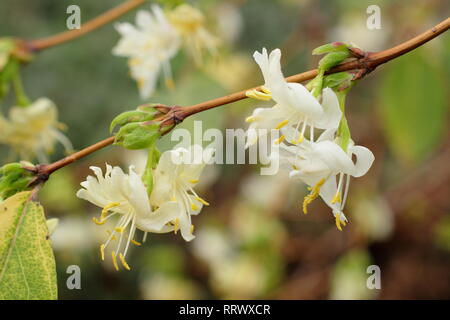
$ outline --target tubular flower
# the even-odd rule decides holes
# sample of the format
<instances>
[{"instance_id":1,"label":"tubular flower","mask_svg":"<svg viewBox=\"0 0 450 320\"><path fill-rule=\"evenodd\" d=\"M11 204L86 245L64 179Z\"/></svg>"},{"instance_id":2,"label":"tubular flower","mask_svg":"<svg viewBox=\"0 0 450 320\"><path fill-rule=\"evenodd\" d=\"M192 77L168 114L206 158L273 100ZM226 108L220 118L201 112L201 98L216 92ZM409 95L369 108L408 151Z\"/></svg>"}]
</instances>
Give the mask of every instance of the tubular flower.
<instances>
[{"instance_id":1,"label":"tubular flower","mask_svg":"<svg viewBox=\"0 0 450 320\"><path fill-rule=\"evenodd\" d=\"M252 90L246 92L247 96L255 99L268 101L273 100L276 104L270 108L258 108L254 110L253 114L245 120L250 123L247 139L247 145L254 144L261 135L264 135L266 131L256 129L281 129L282 137L293 144L297 144L303 141L306 128L310 126L310 139L313 140L313 136L314 128L323 129L328 129L337 128L342 115L336 95L330 88L326 88L323 92L321 99L317 98L302 85L298 83L289 83L285 81L280 65L281 51L278 49L273 50L269 56L265 47L261 53L257 52L254 53L254 58L262 71L265 82L262 91Z\"/></svg>"},{"instance_id":2,"label":"tubular flower","mask_svg":"<svg viewBox=\"0 0 450 320\"><path fill-rule=\"evenodd\" d=\"M117 23L116 28L122 37L118 43L113 49L113 54L128 57L128 61L132 76L137 82L140 94L143 99L148 98L153 92L156 86L157 80L162 69L166 83L170 88L173 84L170 63L170 59L174 57L178 51L181 43L178 32L169 22L161 8L156 5L152 5L152 12L141 10L136 14L136 27L129 23Z\"/></svg>"},{"instance_id":3,"label":"tubular flower","mask_svg":"<svg viewBox=\"0 0 450 320\"><path fill-rule=\"evenodd\" d=\"M202 172L205 166L210 160L213 154L213 149L207 149L203 150L200 145L194 145L187 149L181 148L164 152L161 157L157 167L154 172L154 187L150 199L152 204L158 206L169 201L176 201L178 204L178 210L177 217L172 222L174 232L181 231L181 235L186 241L190 241L195 237L193 234L193 226L191 222L191 215L195 215L199 214L203 206L210 205L193 190L199 181Z\"/></svg>"},{"instance_id":4,"label":"tubular flower","mask_svg":"<svg viewBox=\"0 0 450 320\"><path fill-rule=\"evenodd\" d=\"M36 156L40 162L47 162L47 154L52 152L56 141L60 142L68 153L73 150L72 145L66 136L61 131L66 126L58 121L58 112L54 103L47 98L39 98L29 106L25 107L15 106L10 109L8 119L4 118L0 115L0 143L7 144L23 159L31 160Z\"/></svg>"},{"instance_id":5,"label":"tubular flower","mask_svg":"<svg viewBox=\"0 0 450 320\"><path fill-rule=\"evenodd\" d=\"M91 167L96 177L88 176L86 180L81 183L82 188L77 192L77 196L82 199L86 200L97 206L103 208L99 219L93 218L94 222L99 225L106 223L109 219L115 216L120 217L105 243L100 246L101 259L105 260L105 250L112 241L117 241L117 246L111 253L112 261L116 270L118 270L118 259L126 270L131 270L125 259L130 243L140 245L140 242L135 240L135 234L137 229L144 232L144 241L148 232L161 233L169 231L168 224L175 219L178 212L178 203L170 201L161 204L156 210L152 210L146 188L139 175L135 173L133 165L129 167L129 174L125 174L119 167L112 167L106 164L106 171L104 177L101 169L97 167Z\"/></svg>"},{"instance_id":6,"label":"tubular flower","mask_svg":"<svg viewBox=\"0 0 450 320\"><path fill-rule=\"evenodd\" d=\"M316 142L305 141L300 144L291 146L283 145L279 155L281 162L284 166L288 166L291 178L298 178L309 186L310 193L306 196L303 202L303 211L306 215L308 211L308 205L315 199L320 196L331 209L336 220L337 229L341 230L341 224L345 225L347 221L343 211L348 193L350 180L350 176L356 177L360 177L367 173L371 166L374 160L374 154L368 149L361 146L355 146L352 141L348 147L346 153L338 144L333 141L328 139L330 135L330 131L325 131ZM352 156L355 156L356 162L352 161ZM273 154L274 157L278 155Z\"/></svg>"}]
</instances>

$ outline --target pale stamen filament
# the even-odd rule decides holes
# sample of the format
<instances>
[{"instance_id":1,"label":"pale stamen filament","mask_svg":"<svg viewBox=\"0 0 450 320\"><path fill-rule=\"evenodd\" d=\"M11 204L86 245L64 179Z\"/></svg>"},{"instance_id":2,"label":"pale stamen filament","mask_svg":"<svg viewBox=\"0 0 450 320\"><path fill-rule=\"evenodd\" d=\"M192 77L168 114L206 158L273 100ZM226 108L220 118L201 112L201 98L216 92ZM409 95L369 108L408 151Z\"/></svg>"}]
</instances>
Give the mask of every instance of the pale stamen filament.
<instances>
[{"instance_id":1,"label":"pale stamen filament","mask_svg":"<svg viewBox=\"0 0 450 320\"><path fill-rule=\"evenodd\" d=\"M345 187L343 200L341 205L341 209L342 211L344 207L346 202L349 189L350 181L350 175L347 174L346 177L346 182Z\"/></svg>"}]
</instances>

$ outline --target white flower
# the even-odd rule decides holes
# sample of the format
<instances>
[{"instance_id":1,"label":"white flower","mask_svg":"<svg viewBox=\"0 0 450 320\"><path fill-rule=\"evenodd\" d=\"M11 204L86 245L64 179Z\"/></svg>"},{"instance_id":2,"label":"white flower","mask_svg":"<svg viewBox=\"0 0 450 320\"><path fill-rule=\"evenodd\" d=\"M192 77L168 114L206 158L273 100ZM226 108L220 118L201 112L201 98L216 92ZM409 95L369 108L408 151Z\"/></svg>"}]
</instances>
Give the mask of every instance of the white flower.
<instances>
[{"instance_id":1,"label":"white flower","mask_svg":"<svg viewBox=\"0 0 450 320\"><path fill-rule=\"evenodd\" d=\"M11 146L16 153L24 160L31 160L36 156L40 162L47 162L47 154L52 152L56 141L60 142L68 153L73 150L72 145L67 138L60 130L66 127L58 121L58 112L54 103L47 98L40 98L27 107L14 106L9 110L9 119L3 118L0 114L0 142Z\"/></svg>"},{"instance_id":2,"label":"white flower","mask_svg":"<svg viewBox=\"0 0 450 320\"><path fill-rule=\"evenodd\" d=\"M263 92L255 90L251 90L247 92L247 96L261 100L274 100L276 104L270 108L259 108L255 109L252 115L245 120L251 123L249 128L247 145L254 144L259 136L264 135L264 131L256 129L282 129L283 134L280 138L278 142L282 142L285 138L290 142L295 144L299 143L303 140L306 127L310 126L310 139L313 140L313 136L314 128L323 129L328 129L337 128L342 115L336 95L329 87L324 89L322 95L321 102L315 97L302 85L298 83L288 83L283 76L280 63L281 53L280 49L275 49L268 55L265 47L261 53L255 51L254 58L260 67L264 77L265 83L263 87Z\"/></svg>"},{"instance_id":3,"label":"white flower","mask_svg":"<svg viewBox=\"0 0 450 320\"><path fill-rule=\"evenodd\" d=\"M197 193L193 189L198 182L204 167L212 157L213 151L210 149L203 150L201 146L197 145L193 145L188 149L183 148L167 151L162 154L157 167L154 172L154 185L150 200L152 204L158 206L168 201L177 201L179 206L178 215L174 223L174 232L180 229L182 237L187 241L191 240L195 237L193 234L193 226L191 222L191 215L198 215L204 205L209 205L206 201L199 197Z\"/></svg>"},{"instance_id":4,"label":"white flower","mask_svg":"<svg viewBox=\"0 0 450 320\"><path fill-rule=\"evenodd\" d=\"M130 243L141 245L134 239L136 228L145 232L144 241L147 232L161 233L168 232L172 229L168 224L175 219L178 211L178 204L173 201L164 202L160 204L158 209L153 211L149 201L147 190L139 175L135 173L133 166L129 167L129 174L125 174L121 168L107 165L104 177L102 171L99 167L91 167L97 177L88 176L86 180L80 184L83 188L76 193L78 197L88 201L99 207L103 208L100 219L93 218L93 221L98 224L103 224L113 216L119 215L120 217L114 229L110 234L108 239L100 248L102 261L104 260L105 248L114 240L118 240L116 249L111 253L114 266L118 271L117 256L125 269L131 270L125 259ZM128 228L128 235L125 234Z\"/></svg>"},{"instance_id":5,"label":"white flower","mask_svg":"<svg viewBox=\"0 0 450 320\"><path fill-rule=\"evenodd\" d=\"M170 59L174 57L179 50L181 41L178 31L170 24L161 8L156 5L152 5L152 13L142 10L138 11L136 18L136 26L126 23L120 23L116 25L116 29L122 36L118 44L113 49L113 54L128 57L131 71L131 76L137 81L141 97L144 99L149 97L154 91L158 77L162 68L168 87L173 86L173 82L171 74Z\"/></svg>"},{"instance_id":6,"label":"white flower","mask_svg":"<svg viewBox=\"0 0 450 320\"><path fill-rule=\"evenodd\" d=\"M343 212L348 192L350 180L350 176L356 177L360 177L367 173L371 166L374 160L374 154L368 149L361 146L355 146L352 141L348 147L346 152L335 142L329 138L335 135L333 130L326 130L319 138L316 142L304 141L300 144L291 146L281 145L282 154L279 155L283 163L289 165L290 170L290 177L295 177L300 179L309 186L310 194L305 197L303 204L303 210L306 215L307 211L307 206L316 198L320 195L327 205L331 208L336 219L336 224L339 230L341 230L341 224L345 225L347 220ZM352 161L353 155L357 161Z\"/></svg>"},{"instance_id":7,"label":"white flower","mask_svg":"<svg viewBox=\"0 0 450 320\"><path fill-rule=\"evenodd\" d=\"M201 11L187 4L182 4L168 14L169 19L172 24L178 31L185 45L197 64L200 64L202 60L202 49L205 48L211 53L215 53L216 48L219 42L217 38L207 31L205 27L205 17Z\"/></svg>"}]
</instances>

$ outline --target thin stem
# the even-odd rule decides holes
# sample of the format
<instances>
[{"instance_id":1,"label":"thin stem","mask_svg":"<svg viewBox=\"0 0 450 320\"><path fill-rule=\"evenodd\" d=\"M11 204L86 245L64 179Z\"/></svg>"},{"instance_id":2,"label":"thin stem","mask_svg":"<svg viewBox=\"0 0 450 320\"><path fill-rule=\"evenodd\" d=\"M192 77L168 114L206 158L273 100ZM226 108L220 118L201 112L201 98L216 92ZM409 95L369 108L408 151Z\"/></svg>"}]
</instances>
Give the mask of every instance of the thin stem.
<instances>
[{"instance_id":1,"label":"thin stem","mask_svg":"<svg viewBox=\"0 0 450 320\"><path fill-rule=\"evenodd\" d=\"M107 24L111 22L132 10L146 2L146 0L129 0L111 9L91 20L82 25L80 29L75 29L57 34L49 37L32 41L28 43L29 47L34 51L38 51L62 44L82 36Z\"/></svg>"},{"instance_id":2,"label":"thin stem","mask_svg":"<svg viewBox=\"0 0 450 320\"><path fill-rule=\"evenodd\" d=\"M448 30L450 27L450 17L443 21L431 29L397 46L383 51L367 54L367 56L350 62L340 64L327 72L327 74L358 69L359 70L364 69L368 72L372 71L378 66L385 63L413 50ZM186 107L175 107L161 118L167 122L178 123L187 117L200 112L241 100L247 98L245 93L249 90L256 89L260 90L261 86L245 90L190 106ZM114 137L110 137L56 162L48 165L41 165L39 171L43 176L48 177L53 172L75 161L107 146L114 142ZM317 69L308 71L285 78L289 82L301 82L313 79L317 74Z\"/></svg>"}]
</instances>

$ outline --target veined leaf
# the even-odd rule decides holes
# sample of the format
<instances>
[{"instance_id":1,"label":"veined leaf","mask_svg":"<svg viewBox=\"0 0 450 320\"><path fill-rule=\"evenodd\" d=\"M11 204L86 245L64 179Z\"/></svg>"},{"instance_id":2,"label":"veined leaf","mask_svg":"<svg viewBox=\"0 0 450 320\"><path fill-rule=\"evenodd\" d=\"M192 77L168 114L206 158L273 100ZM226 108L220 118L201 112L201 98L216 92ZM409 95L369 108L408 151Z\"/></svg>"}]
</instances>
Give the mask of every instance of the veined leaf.
<instances>
[{"instance_id":1,"label":"veined leaf","mask_svg":"<svg viewBox=\"0 0 450 320\"><path fill-rule=\"evenodd\" d=\"M0 299L57 299L56 274L54 256L48 237L48 231L42 206L37 202L30 200L31 192L25 191L17 194L0 203Z\"/></svg>"}]
</instances>

